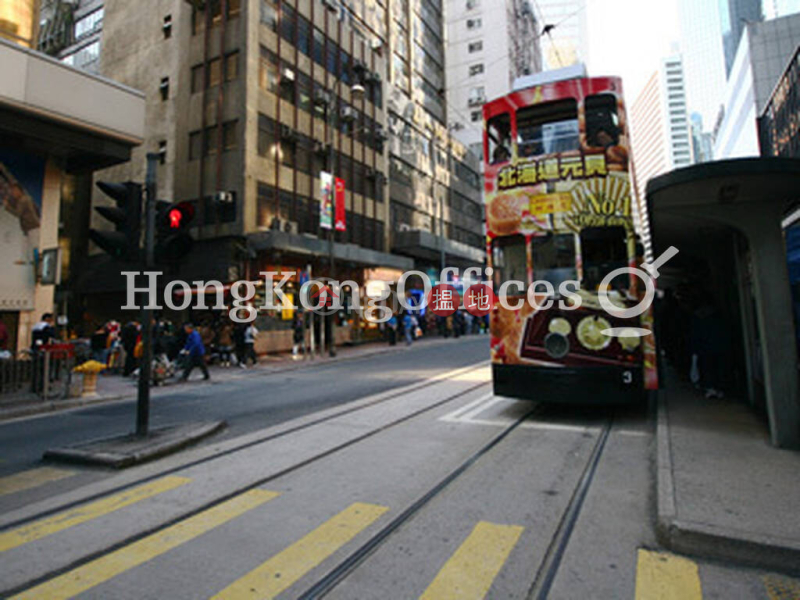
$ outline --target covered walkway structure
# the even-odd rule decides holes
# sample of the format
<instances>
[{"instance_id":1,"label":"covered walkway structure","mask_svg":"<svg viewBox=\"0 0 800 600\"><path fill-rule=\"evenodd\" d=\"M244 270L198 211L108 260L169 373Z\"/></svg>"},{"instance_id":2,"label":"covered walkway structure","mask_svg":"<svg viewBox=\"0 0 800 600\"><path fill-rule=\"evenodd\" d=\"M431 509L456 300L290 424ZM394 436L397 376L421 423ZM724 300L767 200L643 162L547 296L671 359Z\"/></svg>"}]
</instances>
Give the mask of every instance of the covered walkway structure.
<instances>
[{"instance_id":1,"label":"covered walkway structure","mask_svg":"<svg viewBox=\"0 0 800 600\"><path fill-rule=\"evenodd\" d=\"M749 158L700 164L671 172L651 180L646 187L653 254L657 257L670 246L676 246L681 252L663 271L657 285L680 306L671 315L682 315L663 334L660 343L673 353L673 361L690 360L693 312L707 305L717 310L723 325L718 343L726 342L723 349L723 373L727 388L767 414L772 444L786 448L800 448L800 412L798 388L797 346L784 240L781 221L800 199L800 160L776 158ZM675 335L682 329L686 332L682 337Z\"/></svg>"}]
</instances>

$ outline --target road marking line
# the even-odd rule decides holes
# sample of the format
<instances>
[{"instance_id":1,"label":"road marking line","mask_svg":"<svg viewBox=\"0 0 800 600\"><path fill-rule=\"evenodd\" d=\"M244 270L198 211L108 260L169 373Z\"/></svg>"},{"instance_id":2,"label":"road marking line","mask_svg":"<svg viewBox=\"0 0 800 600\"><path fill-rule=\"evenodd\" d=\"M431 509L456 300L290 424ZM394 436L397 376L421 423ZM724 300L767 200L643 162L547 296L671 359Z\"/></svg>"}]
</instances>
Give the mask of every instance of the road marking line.
<instances>
[{"instance_id":1,"label":"road marking line","mask_svg":"<svg viewBox=\"0 0 800 600\"><path fill-rule=\"evenodd\" d=\"M0 533L0 553L59 532L74 526L115 511L140 501L183 485L192 480L184 477L168 476L85 505L80 506L4 533Z\"/></svg>"},{"instance_id":2,"label":"road marking line","mask_svg":"<svg viewBox=\"0 0 800 600\"><path fill-rule=\"evenodd\" d=\"M688 559L671 554L638 549L635 596L636 600L702 600L702 588L696 563Z\"/></svg>"},{"instance_id":3,"label":"road marking line","mask_svg":"<svg viewBox=\"0 0 800 600\"><path fill-rule=\"evenodd\" d=\"M226 599L255 598L265 599L273 598L288 588L379 518L387 511L387 507L363 503L354 503L282 551L234 582L214 596L212 600Z\"/></svg>"},{"instance_id":4,"label":"road marking line","mask_svg":"<svg viewBox=\"0 0 800 600\"><path fill-rule=\"evenodd\" d=\"M446 415L442 416L439 420L445 421L458 422L462 415L464 413L493 397L493 394L490 393L479 398L465 405Z\"/></svg>"},{"instance_id":5,"label":"road marking line","mask_svg":"<svg viewBox=\"0 0 800 600\"><path fill-rule=\"evenodd\" d=\"M75 471L54 468L52 467L42 467L16 473L12 475L0 478L0 496L18 492L38 487L47 483L57 481L75 475Z\"/></svg>"},{"instance_id":6,"label":"road marking line","mask_svg":"<svg viewBox=\"0 0 800 600\"><path fill-rule=\"evenodd\" d=\"M480 599L485 597L497 575L517 542L524 528L520 526L500 525L482 521L477 524L471 533L445 564L420 598L421 600Z\"/></svg>"},{"instance_id":7,"label":"road marking line","mask_svg":"<svg viewBox=\"0 0 800 600\"><path fill-rule=\"evenodd\" d=\"M278 492L253 489L139 540L13 597L12 600L28 599L47 600L57 600L71 598L173 549L279 496Z\"/></svg>"}]
</instances>

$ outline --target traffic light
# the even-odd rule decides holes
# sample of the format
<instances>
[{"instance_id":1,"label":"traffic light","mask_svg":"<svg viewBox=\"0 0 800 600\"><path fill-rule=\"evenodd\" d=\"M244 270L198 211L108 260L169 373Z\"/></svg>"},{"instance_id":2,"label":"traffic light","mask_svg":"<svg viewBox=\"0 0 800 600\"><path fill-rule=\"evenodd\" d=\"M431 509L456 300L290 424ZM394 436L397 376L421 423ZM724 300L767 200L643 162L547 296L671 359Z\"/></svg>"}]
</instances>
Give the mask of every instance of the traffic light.
<instances>
[{"instance_id":1,"label":"traffic light","mask_svg":"<svg viewBox=\"0 0 800 600\"><path fill-rule=\"evenodd\" d=\"M113 200L117 206L95 206L96 211L115 226L114 231L89 229L89 237L94 243L115 259L136 261L139 257L142 208L142 186L133 182L113 183L97 182L98 188Z\"/></svg>"},{"instance_id":2,"label":"traffic light","mask_svg":"<svg viewBox=\"0 0 800 600\"><path fill-rule=\"evenodd\" d=\"M175 204L164 201L158 201L156 205L156 228L155 261L161 263L178 261L187 255L192 249L194 241L189 231L189 227L196 211L191 203L185 202Z\"/></svg>"}]
</instances>

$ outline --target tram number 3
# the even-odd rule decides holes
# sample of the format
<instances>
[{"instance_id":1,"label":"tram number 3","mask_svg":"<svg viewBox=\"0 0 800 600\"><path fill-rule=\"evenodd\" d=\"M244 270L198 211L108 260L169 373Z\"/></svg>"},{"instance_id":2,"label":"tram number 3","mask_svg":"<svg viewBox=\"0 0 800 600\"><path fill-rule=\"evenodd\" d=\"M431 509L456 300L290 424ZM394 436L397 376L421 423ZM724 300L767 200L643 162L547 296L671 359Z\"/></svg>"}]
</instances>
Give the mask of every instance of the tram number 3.
<instances>
[{"instance_id":1,"label":"tram number 3","mask_svg":"<svg viewBox=\"0 0 800 600\"><path fill-rule=\"evenodd\" d=\"M633 375L631 371L624 371L622 374L622 382L626 385L630 385L633 381Z\"/></svg>"}]
</instances>

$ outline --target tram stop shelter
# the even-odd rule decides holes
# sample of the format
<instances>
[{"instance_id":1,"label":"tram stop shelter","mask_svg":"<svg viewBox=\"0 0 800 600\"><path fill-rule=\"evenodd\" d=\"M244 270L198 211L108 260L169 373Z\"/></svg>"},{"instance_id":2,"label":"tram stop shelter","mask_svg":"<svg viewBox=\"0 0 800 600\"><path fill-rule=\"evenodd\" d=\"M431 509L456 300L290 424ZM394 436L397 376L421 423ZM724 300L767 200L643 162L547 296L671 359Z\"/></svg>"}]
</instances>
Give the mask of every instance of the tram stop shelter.
<instances>
[{"instance_id":1,"label":"tram stop shelter","mask_svg":"<svg viewBox=\"0 0 800 600\"><path fill-rule=\"evenodd\" d=\"M691 332L680 333L682 328L691 329L691 312L706 304L716 307L724 322L724 376L727 394L745 400L756 409L766 413L772 445L784 448L800 448L800 410L798 388L797 344L782 221L800 200L800 160L784 158L748 158L704 163L676 170L653 179L647 184L647 207L650 225L649 243L655 258L673 245L680 253L663 267L657 284L665 293L665 303L673 300L679 318L671 323L668 331L661 331L659 345L666 348L687 374L691 358Z\"/></svg>"}]
</instances>

